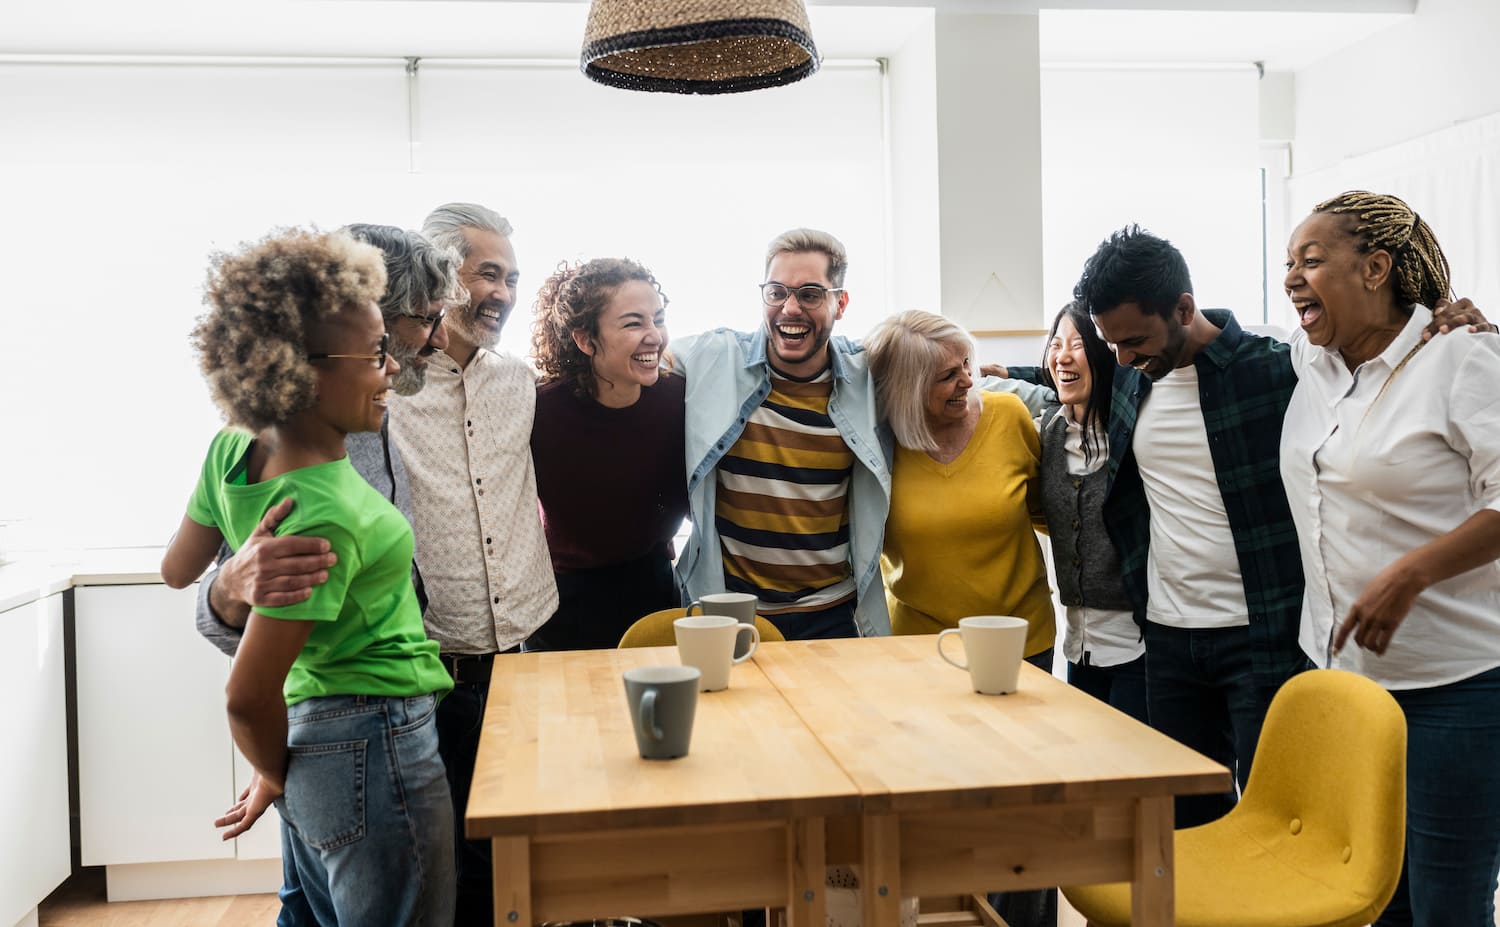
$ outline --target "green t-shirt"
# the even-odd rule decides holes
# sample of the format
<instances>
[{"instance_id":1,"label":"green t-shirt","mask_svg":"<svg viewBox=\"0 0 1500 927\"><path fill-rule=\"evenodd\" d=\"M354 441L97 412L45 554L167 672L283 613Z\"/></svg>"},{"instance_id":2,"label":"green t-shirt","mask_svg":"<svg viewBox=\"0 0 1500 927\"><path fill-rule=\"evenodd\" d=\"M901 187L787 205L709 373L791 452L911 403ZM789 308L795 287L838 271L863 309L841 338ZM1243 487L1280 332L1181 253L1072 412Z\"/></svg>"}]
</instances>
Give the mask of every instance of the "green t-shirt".
<instances>
[{"instance_id":1,"label":"green t-shirt","mask_svg":"<svg viewBox=\"0 0 1500 927\"><path fill-rule=\"evenodd\" d=\"M438 644L427 638L411 578L413 534L404 516L355 472L347 458L299 469L252 485L230 479L241 466L254 437L227 429L217 435L210 446L199 482L186 513L199 524L218 528L232 547L239 549L271 506L288 496L296 501L292 511L276 532L326 538L338 559L326 582L313 588L311 598L295 605L254 609L268 617L316 622L309 638L288 672L283 691L288 706L312 697L335 695L411 696L451 690L453 683L438 657Z\"/></svg>"}]
</instances>

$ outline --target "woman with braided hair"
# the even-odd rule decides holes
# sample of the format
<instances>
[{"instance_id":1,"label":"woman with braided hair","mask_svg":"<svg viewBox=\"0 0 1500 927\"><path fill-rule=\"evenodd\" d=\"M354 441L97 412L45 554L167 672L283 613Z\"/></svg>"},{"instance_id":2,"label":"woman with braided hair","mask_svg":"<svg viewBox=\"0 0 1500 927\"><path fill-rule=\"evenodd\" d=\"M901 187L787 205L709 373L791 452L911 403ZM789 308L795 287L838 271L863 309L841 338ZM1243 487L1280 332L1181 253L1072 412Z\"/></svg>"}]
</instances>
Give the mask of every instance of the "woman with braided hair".
<instances>
[{"instance_id":1,"label":"woman with braided hair","mask_svg":"<svg viewBox=\"0 0 1500 927\"><path fill-rule=\"evenodd\" d=\"M1285 286L1302 323L1291 349L1299 380L1284 421L1280 467L1296 523L1307 581L1299 642L1315 663L1360 672L1385 686L1402 706L1408 725L1406 858L1399 886L1379 925L1493 925L1497 871L1500 867L1500 483L1500 337L1491 325L1472 325L1445 337L1424 339L1432 307L1450 295L1449 266L1429 226L1404 201L1356 190L1321 203L1290 237Z\"/></svg>"},{"instance_id":2,"label":"woman with braided hair","mask_svg":"<svg viewBox=\"0 0 1500 927\"><path fill-rule=\"evenodd\" d=\"M531 443L543 521L560 596L558 610L526 643L527 650L613 649L633 621L653 611L682 604L672 565L672 539L688 512L684 441L684 380L662 375L660 361L669 340L664 323L666 300L651 271L631 260L607 258L558 267L538 292L532 342L534 357L542 373Z\"/></svg>"}]
</instances>

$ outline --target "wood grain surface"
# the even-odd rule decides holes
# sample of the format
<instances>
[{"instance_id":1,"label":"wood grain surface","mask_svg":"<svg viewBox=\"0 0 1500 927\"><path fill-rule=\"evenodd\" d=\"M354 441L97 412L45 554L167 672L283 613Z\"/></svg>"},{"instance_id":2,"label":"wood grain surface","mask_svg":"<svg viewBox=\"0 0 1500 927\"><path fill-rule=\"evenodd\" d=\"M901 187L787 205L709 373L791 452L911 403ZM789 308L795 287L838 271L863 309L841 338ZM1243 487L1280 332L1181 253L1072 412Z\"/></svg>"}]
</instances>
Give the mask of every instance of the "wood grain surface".
<instances>
[{"instance_id":1,"label":"wood grain surface","mask_svg":"<svg viewBox=\"0 0 1500 927\"><path fill-rule=\"evenodd\" d=\"M467 817L470 838L515 834L537 835L624 828L708 825L858 812L859 795L850 779L752 661L733 667L729 690L699 694L689 754L676 760L646 760L639 757L625 699L622 673L629 667L678 663L676 648L505 655L496 658Z\"/></svg>"},{"instance_id":2,"label":"wood grain surface","mask_svg":"<svg viewBox=\"0 0 1500 927\"><path fill-rule=\"evenodd\" d=\"M1230 773L1223 767L1028 664L1023 664L1020 691L999 697L974 693L967 674L938 658L934 636L914 636L763 644L753 659L859 787L864 814L911 810L954 810L1123 800L1228 789Z\"/></svg>"}]
</instances>

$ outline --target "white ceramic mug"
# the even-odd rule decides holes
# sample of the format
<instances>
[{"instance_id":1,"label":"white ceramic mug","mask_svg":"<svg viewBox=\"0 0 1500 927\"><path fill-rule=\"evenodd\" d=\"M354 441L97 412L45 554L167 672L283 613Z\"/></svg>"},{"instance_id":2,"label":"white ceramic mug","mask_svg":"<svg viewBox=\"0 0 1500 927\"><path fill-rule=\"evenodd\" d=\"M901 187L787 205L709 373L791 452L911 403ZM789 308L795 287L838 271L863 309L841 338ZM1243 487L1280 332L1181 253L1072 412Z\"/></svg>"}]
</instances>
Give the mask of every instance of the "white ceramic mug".
<instances>
[{"instance_id":1,"label":"white ceramic mug","mask_svg":"<svg viewBox=\"0 0 1500 927\"><path fill-rule=\"evenodd\" d=\"M978 693L992 695L1016 692L1029 624L1023 618L1005 616L975 616L960 619L958 629L944 629L937 637L937 649L940 656L951 665L969 672L974 689ZM967 662L959 663L943 651L943 638L955 634L961 635Z\"/></svg>"},{"instance_id":2,"label":"white ceramic mug","mask_svg":"<svg viewBox=\"0 0 1500 927\"><path fill-rule=\"evenodd\" d=\"M701 672L700 691L716 691L728 688L731 666L745 661L753 655L760 641L758 629L752 624L742 624L731 616L705 615L680 618L674 621L674 631L682 665L695 667ZM747 631L751 639L742 656L736 656L737 643Z\"/></svg>"}]
</instances>

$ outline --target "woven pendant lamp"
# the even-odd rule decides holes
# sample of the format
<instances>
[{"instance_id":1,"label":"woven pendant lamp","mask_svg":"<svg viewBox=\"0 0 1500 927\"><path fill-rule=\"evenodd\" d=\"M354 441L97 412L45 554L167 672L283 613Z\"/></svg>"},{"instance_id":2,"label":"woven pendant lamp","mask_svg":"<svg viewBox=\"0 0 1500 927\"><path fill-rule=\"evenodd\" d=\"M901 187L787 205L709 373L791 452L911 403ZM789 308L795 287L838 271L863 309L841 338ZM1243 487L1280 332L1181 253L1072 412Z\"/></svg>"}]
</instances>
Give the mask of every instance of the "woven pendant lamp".
<instances>
[{"instance_id":1,"label":"woven pendant lamp","mask_svg":"<svg viewBox=\"0 0 1500 927\"><path fill-rule=\"evenodd\" d=\"M586 76L598 82L621 88L642 91L705 94L741 92L792 83L816 72L820 63L802 0L592 0L580 65Z\"/></svg>"}]
</instances>

